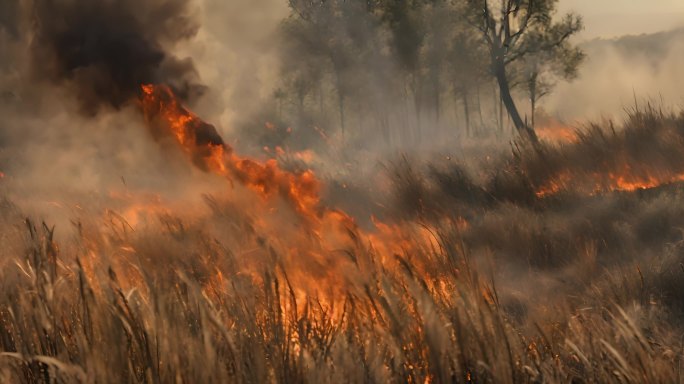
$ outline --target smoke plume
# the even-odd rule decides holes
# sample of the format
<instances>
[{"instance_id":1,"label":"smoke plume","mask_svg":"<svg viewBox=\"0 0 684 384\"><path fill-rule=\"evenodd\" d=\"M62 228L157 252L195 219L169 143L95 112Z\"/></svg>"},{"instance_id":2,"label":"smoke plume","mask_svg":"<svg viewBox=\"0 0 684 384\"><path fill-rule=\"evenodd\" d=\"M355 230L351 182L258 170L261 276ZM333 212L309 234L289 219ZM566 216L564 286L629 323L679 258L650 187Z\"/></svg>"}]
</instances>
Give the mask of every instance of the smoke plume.
<instances>
[{"instance_id":1,"label":"smoke plume","mask_svg":"<svg viewBox=\"0 0 684 384\"><path fill-rule=\"evenodd\" d=\"M197 85L197 75L192 62L188 59L178 59L167 50L180 41L194 36L198 29L187 0L152 0L148 1L126 0L94 0L85 2L70 0L35 0L31 7L34 28L31 49L32 70L37 77L61 84L65 83L75 91L83 111L94 115L102 106L109 106L119 109L140 92L141 83L167 83L183 96L188 97L202 88Z\"/></svg>"}]
</instances>

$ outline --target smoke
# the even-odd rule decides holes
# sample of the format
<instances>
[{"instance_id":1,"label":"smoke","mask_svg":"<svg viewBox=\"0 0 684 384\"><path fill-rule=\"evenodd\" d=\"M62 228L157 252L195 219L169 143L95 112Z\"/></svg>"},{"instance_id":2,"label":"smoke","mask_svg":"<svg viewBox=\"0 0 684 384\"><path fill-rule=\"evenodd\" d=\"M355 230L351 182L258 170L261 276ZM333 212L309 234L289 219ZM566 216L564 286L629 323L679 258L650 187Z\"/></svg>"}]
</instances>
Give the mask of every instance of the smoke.
<instances>
[{"instance_id":1,"label":"smoke","mask_svg":"<svg viewBox=\"0 0 684 384\"><path fill-rule=\"evenodd\" d=\"M137 104L144 83L166 84L197 114L214 123L222 136L228 138L232 119L259 105L262 96L271 92L276 70L273 35L287 11L286 3L276 0L247 1L189 0L96 0L92 1L58 0L7 0L0 2L0 112L4 117L0 121L0 171L7 176L0 181L1 192L24 199L31 197L45 201L79 200L90 194L120 188L137 189L160 190L182 196L186 186L201 184L202 178L189 168L183 156L164 142L154 143ZM214 130L206 140L220 142Z\"/></svg>"},{"instance_id":2,"label":"smoke","mask_svg":"<svg viewBox=\"0 0 684 384\"><path fill-rule=\"evenodd\" d=\"M271 98L278 81L279 55L279 43L278 34L281 23L288 15L287 1L277 0L197 0L193 2L199 10L200 28L194 39L179 44L177 52L193 58L197 69L204 83L209 85L202 98L202 102L192 106L195 112L206 120L214 123L225 137L238 135L235 126L261 108L264 103Z\"/></svg>"},{"instance_id":3,"label":"smoke","mask_svg":"<svg viewBox=\"0 0 684 384\"><path fill-rule=\"evenodd\" d=\"M682 40L684 29L648 35L630 36L612 40L595 40L584 44L584 48L587 53L587 61L580 67L579 78L570 83L561 83L543 103L545 109L566 118L584 121L597 119L602 117L617 118L624 116L624 109L634 107L635 100L643 106L645 99L653 104L667 108L681 106L684 101L680 90L684 87L684 76L681 70L684 60L684 44Z\"/></svg>"},{"instance_id":4,"label":"smoke","mask_svg":"<svg viewBox=\"0 0 684 384\"><path fill-rule=\"evenodd\" d=\"M125 0L96 0L84 2L71 0L35 0L30 7L34 26L31 48L31 62L34 73L38 78L46 78L58 84L65 84L75 92L84 112L94 114L104 105L119 109L139 93L141 83L168 83L187 97L197 90L197 74L191 60L176 58L169 50L175 44L196 34L198 27L187 0L157 0L147 1Z\"/></svg>"},{"instance_id":5,"label":"smoke","mask_svg":"<svg viewBox=\"0 0 684 384\"><path fill-rule=\"evenodd\" d=\"M8 0L0 3L0 33L5 32L9 34L15 38L18 34L18 27L16 23L19 10L19 4L17 0Z\"/></svg>"},{"instance_id":6,"label":"smoke","mask_svg":"<svg viewBox=\"0 0 684 384\"><path fill-rule=\"evenodd\" d=\"M199 89L199 77L191 60L183 60L173 53L175 45L195 35L198 27L191 2L182 0L162 1L108 1L35 0L31 1L2 1L0 7L0 112L0 171L6 175L0 182L0 194L16 203L23 213L55 223L62 231L71 227L69 220L82 215L74 207L96 210L113 206L111 194L146 193L181 196L195 195L184 189L201 184L200 178L177 152L153 142L135 103L143 83L166 82L186 97L192 97Z\"/></svg>"}]
</instances>

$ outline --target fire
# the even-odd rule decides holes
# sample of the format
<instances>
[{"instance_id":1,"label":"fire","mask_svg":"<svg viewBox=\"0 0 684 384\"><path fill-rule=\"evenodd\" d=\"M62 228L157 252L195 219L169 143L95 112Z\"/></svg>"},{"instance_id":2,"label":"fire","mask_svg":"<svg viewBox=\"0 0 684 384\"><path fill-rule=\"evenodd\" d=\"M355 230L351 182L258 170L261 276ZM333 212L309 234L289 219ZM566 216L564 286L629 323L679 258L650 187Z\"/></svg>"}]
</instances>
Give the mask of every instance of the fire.
<instances>
[{"instance_id":1,"label":"fire","mask_svg":"<svg viewBox=\"0 0 684 384\"><path fill-rule=\"evenodd\" d=\"M578 137L573 128L567 126L561 125L554 126L542 126L538 128L535 128L535 130L541 138L552 142L563 143L573 143L577 141Z\"/></svg>"},{"instance_id":2,"label":"fire","mask_svg":"<svg viewBox=\"0 0 684 384\"><path fill-rule=\"evenodd\" d=\"M143 222L149 218L164 214L168 214L170 211L167 203L163 202L160 196L153 194L133 194L129 192L122 192L112 191L109 195L113 203L121 208L116 210L108 211L109 215L122 220L125 225L132 228L136 228Z\"/></svg>"},{"instance_id":3,"label":"fire","mask_svg":"<svg viewBox=\"0 0 684 384\"><path fill-rule=\"evenodd\" d=\"M623 132L615 131L612 122L607 122L612 130L606 132L598 125L591 125L581 131L573 129L540 110L537 131L539 135L557 143L566 142L563 146L548 146L544 155L536 159L536 170L545 169L542 174L530 174L530 179L534 181L534 192L539 199L555 195L564 190L585 195L593 195L618 191L628 192L656 188L663 185L684 181L684 165L676 161L670 153L681 152L678 128L667 125L642 126L641 114L637 113L629 124L637 124ZM641 151L649 145L638 140L657 140L651 145L662 146L666 151L647 153Z\"/></svg>"},{"instance_id":4,"label":"fire","mask_svg":"<svg viewBox=\"0 0 684 384\"><path fill-rule=\"evenodd\" d=\"M653 176L648 176L644 179L639 179L631 177L628 175L619 175L609 174L609 178L612 183L612 189L622 191L632 191L644 189L648 189L656 187L662 183Z\"/></svg>"},{"instance_id":5,"label":"fire","mask_svg":"<svg viewBox=\"0 0 684 384\"><path fill-rule=\"evenodd\" d=\"M372 234L366 233L355 224L354 219L344 212L323 206L320 197L321 184L314 172L309 170L299 173L288 172L280 167L277 160L272 159L263 162L238 156L229 145L225 143L213 126L205 122L183 106L167 85L142 85L140 105L148 125L156 139L171 138L199 169L225 177L233 183L237 182L256 195L261 203L253 207L250 227L254 233L250 252L261 252L270 258L273 251L285 258L291 268L287 272L289 279L297 282L308 290L330 292L344 287L344 282L351 278L347 270L358 267L360 261L353 257L329 257L344 250L372 249L382 264L395 262L394 255L417 250L419 246L429 250L438 248L435 235L425 228L390 226L375 221L377 232ZM279 202L284 202L301 220L296 224L286 223L278 216ZM136 206L124 212L124 217L133 223L139 220L140 208ZM161 208L149 203L146 212L154 212ZM266 247L261 247L261 239L271 239ZM298 296L305 297L305 293L299 290ZM301 158L309 157L305 151Z\"/></svg>"},{"instance_id":6,"label":"fire","mask_svg":"<svg viewBox=\"0 0 684 384\"><path fill-rule=\"evenodd\" d=\"M343 258L330 258L331 253L354 246L354 239L348 235L359 231L352 218L343 212L323 207L320 202L320 181L311 170L298 173L289 172L282 169L276 160L259 161L238 156L229 145L225 143L213 126L205 122L181 105L171 89L164 85L143 85L140 104L148 125L157 139L170 137L193 162L200 169L229 179L232 185L237 183L257 195L257 204L250 207L254 238L244 241L253 241L252 250L263 249L264 257L271 257L269 252L275 252L288 261L286 265L300 266L293 271L287 271L289 278L313 290L341 287L344 276L342 264L346 262ZM284 223L279 212L281 206L282 201L301 220L297 223ZM134 209L124 213L134 221L139 213ZM264 247L260 239L273 239ZM317 280L325 280L325 286L320 286ZM315 276L310 276L315 269Z\"/></svg>"},{"instance_id":7,"label":"fire","mask_svg":"<svg viewBox=\"0 0 684 384\"><path fill-rule=\"evenodd\" d=\"M572 174L568 172L563 172L553 179L549 181L536 190L535 194L538 198L542 198L556 194L565 188L565 187L572 179Z\"/></svg>"},{"instance_id":8,"label":"fire","mask_svg":"<svg viewBox=\"0 0 684 384\"><path fill-rule=\"evenodd\" d=\"M142 85L141 105L147 121L156 137L171 136L199 168L236 180L267 199L279 196L284 199L302 216L312 221L319 216L317 211L320 199L319 194L320 185L312 170L297 174L282 170L274 159L264 163L237 156L229 145L225 143L213 126L205 122L181 105L171 89L167 85Z\"/></svg>"},{"instance_id":9,"label":"fire","mask_svg":"<svg viewBox=\"0 0 684 384\"><path fill-rule=\"evenodd\" d=\"M614 186L613 190L626 191L631 191L655 188L661 185L671 184L677 182L684 181L684 174L681 174L659 178L652 175L648 175L645 177L641 178L628 175L616 175L610 174L609 176L612 181Z\"/></svg>"},{"instance_id":10,"label":"fire","mask_svg":"<svg viewBox=\"0 0 684 384\"><path fill-rule=\"evenodd\" d=\"M220 174L226 174L224 157L230 154L230 149L224 142L214 127L206 123L182 106L170 88L166 86L143 85L141 101L143 111L148 124L151 128L154 136L159 139L165 136L172 136L177 142L185 153L189 155L197 166L204 170Z\"/></svg>"},{"instance_id":11,"label":"fire","mask_svg":"<svg viewBox=\"0 0 684 384\"><path fill-rule=\"evenodd\" d=\"M638 175L629 166L624 166L622 170L610 172L594 172L590 174L586 174L578 172L574 173L568 170L563 171L537 188L535 193L538 198L543 198L555 195L561 191L570 189L576 192L592 195L610 192L630 192L655 188L660 186L674 183L684 181L684 173L680 174L661 175L654 173L646 173L642 175Z\"/></svg>"},{"instance_id":12,"label":"fire","mask_svg":"<svg viewBox=\"0 0 684 384\"><path fill-rule=\"evenodd\" d=\"M542 110L538 111L537 122L535 129L539 137L548 141L558 143L574 143L578 141L578 136L575 128L572 127L549 115Z\"/></svg>"}]
</instances>

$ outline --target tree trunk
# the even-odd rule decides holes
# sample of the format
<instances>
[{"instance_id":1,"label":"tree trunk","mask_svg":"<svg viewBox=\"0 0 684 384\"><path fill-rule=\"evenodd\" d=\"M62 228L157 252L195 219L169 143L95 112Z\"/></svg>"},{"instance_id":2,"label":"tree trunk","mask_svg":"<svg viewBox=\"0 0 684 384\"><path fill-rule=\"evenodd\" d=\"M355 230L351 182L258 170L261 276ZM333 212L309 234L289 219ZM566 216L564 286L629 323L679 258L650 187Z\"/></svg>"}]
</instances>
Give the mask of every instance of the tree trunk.
<instances>
[{"instance_id":1,"label":"tree trunk","mask_svg":"<svg viewBox=\"0 0 684 384\"><path fill-rule=\"evenodd\" d=\"M420 85L419 81L414 73L412 76L411 86L413 93L413 98L415 117L416 124L415 126L414 137L415 143L420 144L422 140L421 114L422 112L422 88Z\"/></svg>"},{"instance_id":2,"label":"tree trunk","mask_svg":"<svg viewBox=\"0 0 684 384\"><path fill-rule=\"evenodd\" d=\"M504 134L504 127L503 102L501 97L499 93L498 96L498 103L499 123L499 130L502 135Z\"/></svg>"},{"instance_id":3,"label":"tree trunk","mask_svg":"<svg viewBox=\"0 0 684 384\"><path fill-rule=\"evenodd\" d=\"M482 131L485 125L483 117L481 102L481 91L479 83L476 87L476 95L477 107L479 119L479 123L480 123L478 127L477 132L478 135L482 135Z\"/></svg>"},{"instance_id":4,"label":"tree trunk","mask_svg":"<svg viewBox=\"0 0 684 384\"><path fill-rule=\"evenodd\" d=\"M440 104L441 100L439 87L440 86L436 85L434 91L435 114L435 120L437 125L439 125L440 119L441 110L441 106Z\"/></svg>"},{"instance_id":5,"label":"tree trunk","mask_svg":"<svg viewBox=\"0 0 684 384\"><path fill-rule=\"evenodd\" d=\"M318 93L318 99L319 115L322 116L323 116L323 89L322 82L323 81L319 82Z\"/></svg>"},{"instance_id":6,"label":"tree trunk","mask_svg":"<svg viewBox=\"0 0 684 384\"><path fill-rule=\"evenodd\" d=\"M536 125L535 124L535 119L536 101L536 97L531 99L531 128L534 129L535 129Z\"/></svg>"},{"instance_id":7,"label":"tree trunk","mask_svg":"<svg viewBox=\"0 0 684 384\"><path fill-rule=\"evenodd\" d=\"M536 110L537 92L537 74L535 73L530 80L529 87L529 91L531 111L531 129L535 129L536 125L535 124L535 114Z\"/></svg>"},{"instance_id":8,"label":"tree trunk","mask_svg":"<svg viewBox=\"0 0 684 384\"><path fill-rule=\"evenodd\" d=\"M417 144L420 144L422 139L421 115L422 109L422 103L420 95L416 94L414 96L414 107L416 124L415 127L414 139L415 139Z\"/></svg>"},{"instance_id":9,"label":"tree trunk","mask_svg":"<svg viewBox=\"0 0 684 384\"><path fill-rule=\"evenodd\" d=\"M342 80L339 71L336 71L336 84L338 96L338 104L340 119L340 126L342 138L344 142L345 134L345 93L344 95Z\"/></svg>"},{"instance_id":10,"label":"tree trunk","mask_svg":"<svg viewBox=\"0 0 684 384\"><path fill-rule=\"evenodd\" d=\"M503 109L503 105L502 100L500 96L500 93L497 88L497 82L495 79L492 83L493 103L493 108L496 115L497 127L498 136L502 136L504 132Z\"/></svg>"},{"instance_id":11,"label":"tree trunk","mask_svg":"<svg viewBox=\"0 0 684 384\"><path fill-rule=\"evenodd\" d=\"M498 94L496 88L496 81L492 82L492 102L493 100L492 107L493 113L495 117L496 128L498 134L501 134L501 126L502 128L501 119L501 115L498 110L499 99Z\"/></svg>"},{"instance_id":12,"label":"tree trunk","mask_svg":"<svg viewBox=\"0 0 684 384\"><path fill-rule=\"evenodd\" d=\"M468 98L468 94L466 90L463 90L461 93L463 103L464 111L464 115L466 127L466 136L470 138L471 136L470 114L469 107Z\"/></svg>"},{"instance_id":13,"label":"tree trunk","mask_svg":"<svg viewBox=\"0 0 684 384\"><path fill-rule=\"evenodd\" d=\"M391 147L391 142L390 127L388 113L385 106L379 108L381 112L380 119L381 130L386 144L388 148Z\"/></svg>"},{"instance_id":14,"label":"tree trunk","mask_svg":"<svg viewBox=\"0 0 684 384\"><path fill-rule=\"evenodd\" d=\"M522 136L527 138L534 144L538 143L538 139L534 130L527 126L522 119L512 97L507 77L502 54L493 54L492 60L495 74L499 87L502 100L511 118L516 129Z\"/></svg>"},{"instance_id":15,"label":"tree trunk","mask_svg":"<svg viewBox=\"0 0 684 384\"><path fill-rule=\"evenodd\" d=\"M345 136L345 113L344 108L345 110L344 96L342 92L338 92L338 100L340 119L340 123L342 139L344 140Z\"/></svg>"}]
</instances>

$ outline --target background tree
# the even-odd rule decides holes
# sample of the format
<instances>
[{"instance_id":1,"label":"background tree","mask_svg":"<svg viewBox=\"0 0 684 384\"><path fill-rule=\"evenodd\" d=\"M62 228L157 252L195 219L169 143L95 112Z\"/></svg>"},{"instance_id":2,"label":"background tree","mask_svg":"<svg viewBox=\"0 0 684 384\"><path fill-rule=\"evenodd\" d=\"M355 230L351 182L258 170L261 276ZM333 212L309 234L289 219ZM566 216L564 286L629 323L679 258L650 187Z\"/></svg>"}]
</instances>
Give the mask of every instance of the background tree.
<instances>
[{"instance_id":1,"label":"background tree","mask_svg":"<svg viewBox=\"0 0 684 384\"><path fill-rule=\"evenodd\" d=\"M462 106L464 122L467 136L472 136L470 99L474 89L478 87L481 82L490 77L487 68L488 61L485 50L479 39L468 30L461 28L457 28L454 33L451 39L451 45L448 56L449 64L449 73L453 91L455 96Z\"/></svg>"},{"instance_id":2,"label":"background tree","mask_svg":"<svg viewBox=\"0 0 684 384\"><path fill-rule=\"evenodd\" d=\"M531 52L521 60L521 79L530 102L531 127L535 128L536 105L541 98L549 94L559 79L572 80L577 76L579 66L585 58L584 52L566 40L554 45L552 41L559 41L561 36L575 33L582 28L578 18L567 17L560 22L554 25L547 31L531 31L524 43L526 46L525 50Z\"/></svg>"},{"instance_id":3,"label":"background tree","mask_svg":"<svg viewBox=\"0 0 684 384\"><path fill-rule=\"evenodd\" d=\"M423 80L421 70L422 61L421 50L425 43L425 34L424 13L427 1L419 0L381 0L380 6L381 17L391 34L391 46L392 52L401 70L407 90L412 96L416 123L412 130L415 138L420 142L421 136L421 129L420 124L423 100Z\"/></svg>"},{"instance_id":4,"label":"background tree","mask_svg":"<svg viewBox=\"0 0 684 384\"><path fill-rule=\"evenodd\" d=\"M511 93L511 85L507 71L512 65L530 55L550 52L567 43L569 38L582 28L581 18L573 14L567 14L559 24L554 23L553 18L558 0L505 0L491 2L486 0L466 0L466 13L469 24L475 27L482 37L489 52L491 70L499 86L501 98L517 130L534 143L538 140L535 131L523 121ZM539 40L542 44L529 44L529 40ZM572 26L572 28L564 28L560 25Z\"/></svg>"},{"instance_id":5,"label":"background tree","mask_svg":"<svg viewBox=\"0 0 684 384\"><path fill-rule=\"evenodd\" d=\"M512 94L515 87L523 88L534 106L558 79L571 78L575 73L583 55L567 40L582 27L578 17L571 15L559 20L553 19L556 0L497 0L496 4L480 0L289 0L290 14L281 27L281 79L275 87L284 91L264 114L280 117L280 125L291 128L294 133L303 128L321 129L329 133L337 130L344 145L356 148L383 143L388 148L429 144L446 145L454 128L463 129L468 136L503 134L503 111L505 107L518 132L536 141L534 130L520 115Z\"/></svg>"},{"instance_id":6,"label":"background tree","mask_svg":"<svg viewBox=\"0 0 684 384\"><path fill-rule=\"evenodd\" d=\"M285 68L297 67L304 77L307 73L317 76L320 82L323 71L330 74L336 93L340 129L344 136L347 123L347 101L361 93L366 82L362 77L367 74L359 68L365 68L365 63L372 48L375 21L370 13L369 2L357 0L350 1L340 0L318 1L290 0L289 3L292 13L283 27L292 50L289 55L290 61ZM308 80L300 79L291 83L303 110L303 101L310 89ZM316 61L320 67L307 67L307 61Z\"/></svg>"}]
</instances>

